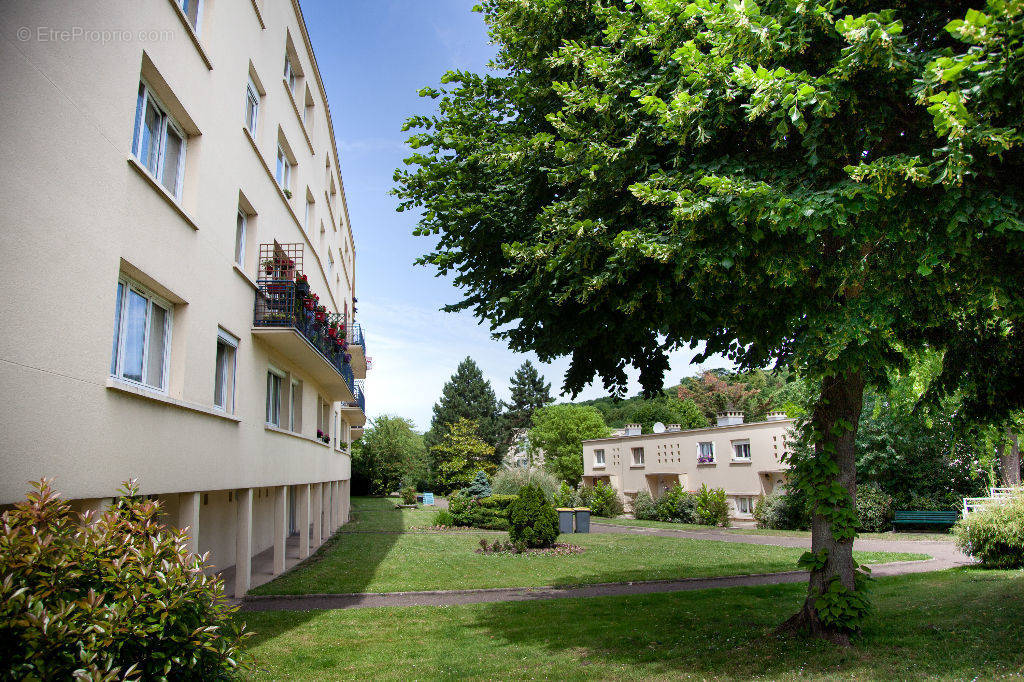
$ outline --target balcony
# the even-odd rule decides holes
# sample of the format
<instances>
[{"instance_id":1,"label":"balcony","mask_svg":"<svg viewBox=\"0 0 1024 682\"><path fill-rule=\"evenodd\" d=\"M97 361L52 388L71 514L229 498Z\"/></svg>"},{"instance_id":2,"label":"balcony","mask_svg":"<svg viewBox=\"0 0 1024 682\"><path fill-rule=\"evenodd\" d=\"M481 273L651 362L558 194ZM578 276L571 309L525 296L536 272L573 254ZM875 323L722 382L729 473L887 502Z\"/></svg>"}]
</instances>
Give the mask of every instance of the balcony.
<instances>
[{"instance_id":1,"label":"balcony","mask_svg":"<svg viewBox=\"0 0 1024 682\"><path fill-rule=\"evenodd\" d=\"M365 408L365 394L361 381L356 381L354 389L354 400L350 402L343 402L340 409L343 416L350 425L355 428L360 428L366 423Z\"/></svg>"},{"instance_id":2,"label":"balcony","mask_svg":"<svg viewBox=\"0 0 1024 682\"><path fill-rule=\"evenodd\" d=\"M351 355L351 362L353 369L357 376L361 377L365 377L368 368L365 337L360 323L351 323L346 326L346 336L349 346L349 351Z\"/></svg>"},{"instance_id":3,"label":"balcony","mask_svg":"<svg viewBox=\"0 0 1024 682\"><path fill-rule=\"evenodd\" d=\"M275 243L261 245L261 278L257 280L258 289L256 293L252 334L284 357L296 367L306 372L319 384L332 401L355 402L355 378L345 337L345 324L340 315L327 312L309 293L309 288L301 271L301 245L283 245Z\"/></svg>"}]
</instances>

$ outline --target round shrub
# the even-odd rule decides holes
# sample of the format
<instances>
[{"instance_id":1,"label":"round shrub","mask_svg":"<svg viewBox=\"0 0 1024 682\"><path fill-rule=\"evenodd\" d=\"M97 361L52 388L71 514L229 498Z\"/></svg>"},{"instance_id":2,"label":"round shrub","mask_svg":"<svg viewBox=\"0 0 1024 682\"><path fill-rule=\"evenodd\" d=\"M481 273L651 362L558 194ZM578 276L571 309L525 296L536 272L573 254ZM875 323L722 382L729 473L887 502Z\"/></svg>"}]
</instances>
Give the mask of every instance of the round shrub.
<instances>
[{"instance_id":1,"label":"round shrub","mask_svg":"<svg viewBox=\"0 0 1024 682\"><path fill-rule=\"evenodd\" d=\"M452 515L448 510L439 510L434 514L432 522L434 526L450 527L454 527L456 524Z\"/></svg>"},{"instance_id":2,"label":"round shrub","mask_svg":"<svg viewBox=\"0 0 1024 682\"><path fill-rule=\"evenodd\" d=\"M491 485L494 495L517 495L523 486L532 485L541 488L547 499L552 500L559 489L560 483L556 477L543 469L537 468L514 467L501 470L495 474Z\"/></svg>"},{"instance_id":3,"label":"round shrub","mask_svg":"<svg viewBox=\"0 0 1024 682\"><path fill-rule=\"evenodd\" d=\"M773 493L759 500L755 508L754 515L758 528L784 530L807 530L810 526L810 515L807 509L806 498L803 494L795 491L782 490Z\"/></svg>"},{"instance_id":4,"label":"round shrub","mask_svg":"<svg viewBox=\"0 0 1024 682\"><path fill-rule=\"evenodd\" d=\"M0 541L0 656L7 679L228 679L237 671L244 631L231 617L236 608L228 607L222 597L223 580L203 574L203 558L187 552L187 533L159 523L160 505L137 496L137 487L129 482L115 505L87 523L42 480L25 501L3 514Z\"/></svg>"},{"instance_id":5,"label":"round shrub","mask_svg":"<svg viewBox=\"0 0 1024 682\"><path fill-rule=\"evenodd\" d=\"M415 487L411 485L407 485L401 489L400 494L403 504L408 505L412 505L417 503L417 491Z\"/></svg>"},{"instance_id":6,"label":"round shrub","mask_svg":"<svg viewBox=\"0 0 1024 682\"><path fill-rule=\"evenodd\" d=\"M892 527L892 523L894 516L894 504L892 496L884 492L876 485L868 484L863 486L859 486L857 490L856 509L859 520L858 530L869 532L880 532L888 530Z\"/></svg>"},{"instance_id":7,"label":"round shrub","mask_svg":"<svg viewBox=\"0 0 1024 682\"><path fill-rule=\"evenodd\" d=\"M1024 495L1019 495L1004 502L992 504L961 519L954 527L957 546L965 553L978 559L985 568L1011 569L1024 568Z\"/></svg>"},{"instance_id":8,"label":"round shrub","mask_svg":"<svg viewBox=\"0 0 1024 682\"><path fill-rule=\"evenodd\" d=\"M648 491L639 491L632 501L632 510L634 518L640 520L657 520L658 516L656 504Z\"/></svg>"},{"instance_id":9,"label":"round shrub","mask_svg":"<svg viewBox=\"0 0 1024 682\"><path fill-rule=\"evenodd\" d=\"M696 496L683 490L681 485L677 484L663 493L656 501L656 516L658 520L663 521L681 523L696 523Z\"/></svg>"},{"instance_id":10,"label":"round shrub","mask_svg":"<svg viewBox=\"0 0 1024 682\"><path fill-rule=\"evenodd\" d=\"M509 532L510 539L516 546L533 548L552 547L558 536L558 514L555 509L545 498L544 494L539 487L529 485L523 487L517 497L508 507Z\"/></svg>"},{"instance_id":11,"label":"round shrub","mask_svg":"<svg viewBox=\"0 0 1024 682\"><path fill-rule=\"evenodd\" d=\"M472 482L462 491L467 497L474 498L482 498L492 496L492 486L486 472L482 470L478 470Z\"/></svg>"},{"instance_id":12,"label":"round shrub","mask_svg":"<svg viewBox=\"0 0 1024 682\"><path fill-rule=\"evenodd\" d=\"M554 496L553 503L556 508L565 508L577 506L577 496L575 492L567 483L563 481Z\"/></svg>"},{"instance_id":13,"label":"round shrub","mask_svg":"<svg viewBox=\"0 0 1024 682\"><path fill-rule=\"evenodd\" d=\"M613 518L623 514L624 510L622 502L614 488L602 481L598 481L591 491L590 496L589 505L594 515L609 518Z\"/></svg>"},{"instance_id":14,"label":"round shrub","mask_svg":"<svg viewBox=\"0 0 1024 682\"><path fill-rule=\"evenodd\" d=\"M719 488L713 489L707 488L706 484L702 484L701 488L696 497L696 515L697 522L703 525L720 526L729 526L728 514L729 510L727 498L724 490Z\"/></svg>"}]
</instances>

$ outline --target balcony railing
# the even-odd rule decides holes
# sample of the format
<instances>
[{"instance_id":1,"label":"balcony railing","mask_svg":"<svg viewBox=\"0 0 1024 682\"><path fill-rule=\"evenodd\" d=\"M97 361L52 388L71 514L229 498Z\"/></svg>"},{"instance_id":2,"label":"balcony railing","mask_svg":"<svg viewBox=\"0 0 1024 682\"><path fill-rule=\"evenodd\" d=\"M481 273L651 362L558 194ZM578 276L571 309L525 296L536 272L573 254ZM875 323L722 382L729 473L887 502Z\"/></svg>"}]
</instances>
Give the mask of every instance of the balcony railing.
<instances>
[{"instance_id":1,"label":"balcony railing","mask_svg":"<svg viewBox=\"0 0 1024 682\"><path fill-rule=\"evenodd\" d=\"M355 403L365 415L366 412L365 405L365 395L363 385L361 381L357 381L355 387L354 393L355 399Z\"/></svg>"},{"instance_id":2,"label":"balcony railing","mask_svg":"<svg viewBox=\"0 0 1024 682\"><path fill-rule=\"evenodd\" d=\"M357 323L351 323L347 325L347 339L351 346L360 346L363 355L366 356L366 343L361 324Z\"/></svg>"},{"instance_id":3,"label":"balcony railing","mask_svg":"<svg viewBox=\"0 0 1024 682\"><path fill-rule=\"evenodd\" d=\"M253 323L255 328L289 328L299 333L341 376L350 393L355 391L355 379L351 364L351 357L345 337L345 325L341 315L318 311L313 300L307 297L308 287L286 279L258 279Z\"/></svg>"}]
</instances>

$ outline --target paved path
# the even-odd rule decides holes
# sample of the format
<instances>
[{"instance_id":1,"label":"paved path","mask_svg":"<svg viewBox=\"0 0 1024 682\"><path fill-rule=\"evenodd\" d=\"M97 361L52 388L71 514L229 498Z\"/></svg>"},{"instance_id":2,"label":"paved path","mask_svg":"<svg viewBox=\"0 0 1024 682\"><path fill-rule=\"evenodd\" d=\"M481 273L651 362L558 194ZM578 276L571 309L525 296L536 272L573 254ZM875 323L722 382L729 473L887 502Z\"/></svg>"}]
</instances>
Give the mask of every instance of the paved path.
<instances>
[{"instance_id":1,"label":"paved path","mask_svg":"<svg viewBox=\"0 0 1024 682\"><path fill-rule=\"evenodd\" d=\"M718 588L803 582L807 580L807 573L802 571L692 579L615 583L603 583L574 587L497 588L491 589L409 592L326 594L283 596L247 596L242 605L242 611L340 609L394 606L433 606L620 595L646 594ZM933 559L872 565L872 574L879 577L933 571L970 563L969 558L959 552L951 542L930 541L856 540L855 549L863 551L902 552L928 554ZM592 523L592 532L639 534L802 548L810 548L809 538L737 534L719 531L692 531L622 526Z\"/></svg>"}]
</instances>

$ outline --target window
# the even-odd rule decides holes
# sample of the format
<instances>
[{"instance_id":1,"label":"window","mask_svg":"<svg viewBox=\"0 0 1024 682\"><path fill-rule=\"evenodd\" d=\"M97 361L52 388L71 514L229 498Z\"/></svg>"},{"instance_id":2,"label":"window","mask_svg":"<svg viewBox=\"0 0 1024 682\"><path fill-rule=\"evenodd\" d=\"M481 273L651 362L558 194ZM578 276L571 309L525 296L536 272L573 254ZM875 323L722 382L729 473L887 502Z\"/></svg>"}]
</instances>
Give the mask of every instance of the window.
<instances>
[{"instance_id":1,"label":"window","mask_svg":"<svg viewBox=\"0 0 1024 682\"><path fill-rule=\"evenodd\" d=\"M258 89L250 78L247 85L246 97L245 124L250 133L255 137L256 133L256 129L259 112L260 97Z\"/></svg>"},{"instance_id":2,"label":"window","mask_svg":"<svg viewBox=\"0 0 1024 682\"><path fill-rule=\"evenodd\" d=\"M732 441L733 449L733 456L734 460L749 461L751 457L749 440Z\"/></svg>"},{"instance_id":3,"label":"window","mask_svg":"<svg viewBox=\"0 0 1024 682\"><path fill-rule=\"evenodd\" d=\"M214 405L230 413L234 413L234 393L236 369L236 360L238 339L224 330L219 330L217 342L214 395Z\"/></svg>"},{"instance_id":4,"label":"window","mask_svg":"<svg viewBox=\"0 0 1024 682\"><path fill-rule=\"evenodd\" d=\"M246 229L247 217L245 213L239 210L237 214L236 221L235 249L234 256L235 261L240 267L244 267Z\"/></svg>"},{"instance_id":5,"label":"window","mask_svg":"<svg viewBox=\"0 0 1024 682\"><path fill-rule=\"evenodd\" d=\"M291 58L286 52L284 64L284 72L283 76L288 85L289 90L294 94L297 76L292 64Z\"/></svg>"},{"instance_id":6,"label":"window","mask_svg":"<svg viewBox=\"0 0 1024 682\"><path fill-rule=\"evenodd\" d=\"M199 24L201 16L202 0L177 0L178 3L188 20L190 24L197 34L199 33Z\"/></svg>"},{"instance_id":7,"label":"window","mask_svg":"<svg viewBox=\"0 0 1024 682\"><path fill-rule=\"evenodd\" d=\"M117 285L113 354L110 373L117 378L141 384L162 391L166 390L166 379L170 345L172 307L136 283L121 279Z\"/></svg>"},{"instance_id":8,"label":"window","mask_svg":"<svg viewBox=\"0 0 1024 682\"><path fill-rule=\"evenodd\" d=\"M329 435L330 425L330 404L320 396L318 394L317 405L317 427L318 431L322 432L325 436Z\"/></svg>"},{"instance_id":9,"label":"window","mask_svg":"<svg viewBox=\"0 0 1024 682\"><path fill-rule=\"evenodd\" d=\"M605 454L603 449L594 449L594 466L605 466Z\"/></svg>"},{"instance_id":10,"label":"window","mask_svg":"<svg viewBox=\"0 0 1024 682\"><path fill-rule=\"evenodd\" d=\"M328 249L328 276L333 274L335 262L333 256Z\"/></svg>"},{"instance_id":11,"label":"window","mask_svg":"<svg viewBox=\"0 0 1024 682\"><path fill-rule=\"evenodd\" d=\"M277 155L277 164L275 177L280 187L285 190L289 190L292 170L292 165L287 156L283 148L279 145Z\"/></svg>"},{"instance_id":12,"label":"window","mask_svg":"<svg viewBox=\"0 0 1024 682\"><path fill-rule=\"evenodd\" d=\"M644 449L641 447L635 447L631 449L633 465L636 466L640 466L644 465Z\"/></svg>"},{"instance_id":13,"label":"window","mask_svg":"<svg viewBox=\"0 0 1024 682\"><path fill-rule=\"evenodd\" d=\"M753 497L736 497L736 506L738 513L748 515L753 513L756 505Z\"/></svg>"},{"instance_id":14,"label":"window","mask_svg":"<svg viewBox=\"0 0 1024 682\"><path fill-rule=\"evenodd\" d=\"M308 234L313 221L315 205L313 201L307 197L303 228Z\"/></svg>"},{"instance_id":15,"label":"window","mask_svg":"<svg viewBox=\"0 0 1024 682\"><path fill-rule=\"evenodd\" d=\"M713 442L699 442L697 445L697 460L698 464L714 463L715 459Z\"/></svg>"},{"instance_id":16,"label":"window","mask_svg":"<svg viewBox=\"0 0 1024 682\"><path fill-rule=\"evenodd\" d=\"M143 81L139 87L132 152L139 161L157 181L161 183L175 199L180 199L187 137L182 130L166 112L165 108L160 104L151 91Z\"/></svg>"},{"instance_id":17,"label":"window","mask_svg":"<svg viewBox=\"0 0 1024 682\"><path fill-rule=\"evenodd\" d=\"M297 433L301 432L302 410L302 382L293 378L291 384L290 407L290 430Z\"/></svg>"},{"instance_id":18,"label":"window","mask_svg":"<svg viewBox=\"0 0 1024 682\"><path fill-rule=\"evenodd\" d=\"M268 369L267 380L266 423L273 426L280 427L280 418L282 391L282 383L284 379L284 375L272 369Z\"/></svg>"}]
</instances>

